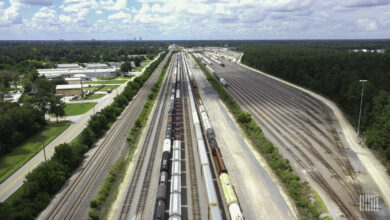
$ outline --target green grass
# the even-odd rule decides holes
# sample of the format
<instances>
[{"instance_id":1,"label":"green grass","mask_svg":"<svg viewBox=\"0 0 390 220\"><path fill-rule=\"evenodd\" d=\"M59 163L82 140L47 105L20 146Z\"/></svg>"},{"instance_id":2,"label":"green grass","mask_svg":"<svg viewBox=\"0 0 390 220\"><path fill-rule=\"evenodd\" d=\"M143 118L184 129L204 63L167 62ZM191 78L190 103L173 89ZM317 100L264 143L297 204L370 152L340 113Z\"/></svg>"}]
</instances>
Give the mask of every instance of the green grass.
<instances>
[{"instance_id":1,"label":"green grass","mask_svg":"<svg viewBox=\"0 0 390 220\"><path fill-rule=\"evenodd\" d=\"M90 81L87 83L85 84L122 84L128 81L126 80L104 80L100 81Z\"/></svg>"},{"instance_id":2,"label":"green grass","mask_svg":"<svg viewBox=\"0 0 390 220\"><path fill-rule=\"evenodd\" d=\"M121 80L128 80L134 77L134 75L131 75L127 76L119 76L114 79Z\"/></svg>"},{"instance_id":3,"label":"green grass","mask_svg":"<svg viewBox=\"0 0 390 220\"><path fill-rule=\"evenodd\" d=\"M88 100L92 100L101 98L105 96L107 94L94 94L90 95L90 96L75 100L70 100L73 101Z\"/></svg>"},{"instance_id":4,"label":"green grass","mask_svg":"<svg viewBox=\"0 0 390 220\"><path fill-rule=\"evenodd\" d=\"M120 86L118 85L106 85L101 89L99 90L102 91L107 91L109 89L114 90Z\"/></svg>"},{"instance_id":5,"label":"green grass","mask_svg":"<svg viewBox=\"0 0 390 220\"><path fill-rule=\"evenodd\" d=\"M114 76L105 76L101 77L97 77L98 80L111 80L117 78Z\"/></svg>"},{"instance_id":6,"label":"green grass","mask_svg":"<svg viewBox=\"0 0 390 220\"><path fill-rule=\"evenodd\" d=\"M132 75L128 76L118 76L114 77L110 76L101 77L97 77L98 80L126 80L130 79L135 75Z\"/></svg>"},{"instance_id":7,"label":"green grass","mask_svg":"<svg viewBox=\"0 0 390 220\"><path fill-rule=\"evenodd\" d=\"M65 124L61 122L58 124L51 122L49 126L47 126L40 132L33 136L29 138L24 142L15 148L9 153L0 158L0 184L5 180L21 167L39 152L42 148L42 144L47 145L59 135L67 128L69 127L69 124Z\"/></svg>"},{"instance_id":8,"label":"green grass","mask_svg":"<svg viewBox=\"0 0 390 220\"><path fill-rule=\"evenodd\" d=\"M23 184L22 186L18 188L15 192L8 197L4 202L5 203L10 205L16 201L21 197L22 197L23 194L25 189L25 185Z\"/></svg>"},{"instance_id":9,"label":"green grass","mask_svg":"<svg viewBox=\"0 0 390 220\"><path fill-rule=\"evenodd\" d=\"M138 67L136 67L137 72L138 71L141 71L145 66L149 64L152 60L148 59L146 60L141 62L140 66Z\"/></svg>"},{"instance_id":10,"label":"green grass","mask_svg":"<svg viewBox=\"0 0 390 220\"><path fill-rule=\"evenodd\" d=\"M91 108L97 104L96 102L92 102L90 103L82 103L66 104L65 111L65 116L71 116L83 114L90 110Z\"/></svg>"},{"instance_id":11,"label":"green grass","mask_svg":"<svg viewBox=\"0 0 390 220\"><path fill-rule=\"evenodd\" d=\"M90 87L84 87L83 90L84 92L88 91L93 92L99 91L101 87L105 86L104 85L102 86L93 84L89 84L92 86Z\"/></svg>"},{"instance_id":12,"label":"green grass","mask_svg":"<svg viewBox=\"0 0 390 220\"><path fill-rule=\"evenodd\" d=\"M314 205L318 209L320 213L329 213L328 209L325 204L324 202L318 193L313 189L312 191L312 195L315 200ZM331 220L333 219L329 216L327 216L324 218L323 219L327 220Z\"/></svg>"}]
</instances>

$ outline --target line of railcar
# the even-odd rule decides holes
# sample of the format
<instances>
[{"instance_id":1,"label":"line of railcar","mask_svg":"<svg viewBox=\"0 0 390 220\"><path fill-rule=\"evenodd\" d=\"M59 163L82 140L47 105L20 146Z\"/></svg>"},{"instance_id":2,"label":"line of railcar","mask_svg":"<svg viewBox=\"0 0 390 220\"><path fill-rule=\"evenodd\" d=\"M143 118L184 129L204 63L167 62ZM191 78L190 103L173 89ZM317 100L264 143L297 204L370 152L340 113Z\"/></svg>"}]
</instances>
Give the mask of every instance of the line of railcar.
<instances>
[{"instance_id":1,"label":"line of railcar","mask_svg":"<svg viewBox=\"0 0 390 220\"><path fill-rule=\"evenodd\" d=\"M212 154L215 165L222 187L225 199L228 206L230 215L232 219L236 220L243 219L243 217L237 198L236 194L232 185L220 150L217 142L215 138L216 138L215 133L212 127L210 122L205 108L202 102L195 79L191 76L191 83L192 89L198 108L206 134L207 139L210 146L212 150Z\"/></svg>"},{"instance_id":2,"label":"line of railcar","mask_svg":"<svg viewBox=\"0 0 390 220\"><path fill-rule=\"evenodd\" d=\"M192 91L192 87L189 79L192 78L192 74L188 66L185 55L182 56L183 60L183 64L185 71L185 75L189 96L194 128L195 128L195 132L197 140L198 145L198 154L200 159L200 163L202 171L202 177L206 193L209 212L209 219L218 220L222 219L221 211L219 207L219 203L216 190L212 176L211 170L211 166L209 163L208 156L207 156L205 140L203 138L203 134L201 128L200 119L197 108L195 103L195 99Z\"/></svg>"},{"instance_id":3,"label":"line of railcar","mask_svg":"<svg viewBox=\"0 0 390 220\"><path fill-rule=\"evenodd\" d=\"M206 57L200 54L196 53L195 56L201 60L202 64L206 66L206 68L210 73L214 75L214 76L224 87L228 87L228 82L215 71L211 66L211 62L209 63L205 61L207 60L209 61ZM213 59L216 63L221 62Z\"/></svg>"},{"instance_id":4,"label":"line of railcar","mask_svg":"<svg viewBox=\"0 0 390 220\"><path fill-rule=\"evenodd\" d=\"M170 103L165 138L163 144L163 151L160 168L160 172L154 214L154 219L159 220L166 219L166 207L169 201L170 202L168 215L170 219L181 219L181 177L180 179L181 171L180 163L181 149L182 116L181 98L180 93L179 57L176 54L175 56L172 80L172 88L170 98ZM168 184L170 175L171 176L170 189L168 192ZM168 174L171 170L171 175ZM172 166L169 165L171 161Z\"/></svg>"},{"instance_id":5,"label":"line of railcar","mask_svg":"<svg viewBox=\"0 0 390 220\"><path fill-rule=\"evenodd\" d=\"M223 67L226 65L219 60L218 59L216 56L210 55L211 60L212 60Z\"/></svg>"}]
</instances>

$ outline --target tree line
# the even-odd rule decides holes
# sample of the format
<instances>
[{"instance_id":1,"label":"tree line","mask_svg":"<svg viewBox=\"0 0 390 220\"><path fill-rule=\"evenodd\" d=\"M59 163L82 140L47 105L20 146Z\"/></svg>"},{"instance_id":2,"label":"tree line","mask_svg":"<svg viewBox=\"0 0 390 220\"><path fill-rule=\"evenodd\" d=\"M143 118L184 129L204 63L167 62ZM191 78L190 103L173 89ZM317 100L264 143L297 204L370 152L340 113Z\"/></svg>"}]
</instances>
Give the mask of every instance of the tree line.
<instances>
[{"instance_id":1,"label":"tree line","mask_svg":"<svg viewBox=\"0 0 390 220\"><path fill-rule=\"evenodd\" d=\"M30 42L8 41L0 41L0 70L13 70L22 73L30 72L33 67L37 69L42 68L50 68L54 67L56 63L65 63L112 62L119 62L133 59L129 55L145 55L152 57L156 55L161 50L165 49L169 45L165 42L133 42L129 41L125 42L107 41L76 41L72 42L52 41L34 41Z\"/></svg>"},{"instance_id":2,"label":"tree line","mask_svg":"<svg viewBox=\"0 0 390 220\"><path fill-rule=\"evenodd\" d=\"M378 151L378 154L389 163L390 159L390 55L388 52L384 53L375 53L353 52L351 50L356 48L356 43L351 46L347 46L337 42L322 42L322 44L317 44L301 42L290 43L260 43L243 46L244 54L242 58L242 62L248 65L315 91L328 97L337 103L348 115L351 123L356 126L358 119L362 86L360 79L365 79L369 81L365 85L361 124L361 132L366 140L367 146ZM364 42L359 42L359 48L380 49L380 46L374 47L370 44L365 46ZM385 49L388 43L381 46Z\"/></svg>"}]
</instances>

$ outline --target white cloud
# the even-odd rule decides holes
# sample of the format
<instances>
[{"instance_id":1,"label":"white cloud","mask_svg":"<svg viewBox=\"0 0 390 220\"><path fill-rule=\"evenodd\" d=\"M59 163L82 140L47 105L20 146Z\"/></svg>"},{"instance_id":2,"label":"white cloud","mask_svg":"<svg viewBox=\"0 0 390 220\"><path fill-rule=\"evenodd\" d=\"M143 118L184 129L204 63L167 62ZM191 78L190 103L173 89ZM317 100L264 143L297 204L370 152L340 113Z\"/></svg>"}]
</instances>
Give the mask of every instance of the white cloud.
<instances>
[{"instance_id":1,"label":"white cloud","mask_svg":"<svg viewBox=\"0 0 390 220\"><path fill-rule=\"evenodd\" d=\"M378 29L378 24L376 20L374 19L359 19L357 22L358 25L362 28L367 31L374 31Z\"/></svg>"},{"instance_id":2,"label":"white cloud","mask_svg":"<svg viewBox=\"0 0 390 220\"><path fill-rule=\"evenodd\" d=\"M343 1L342 5L348 7L371 7L385 5L390 5L390 0L347 0Z\"/></svg>"},{"instance_id":3,"label":"white cloud","mask_svg":"<svg viewBox=\"0 0 390 220\"><path fill-rule=\"evenodd\" d=\"M10 0L10 3L0 2L0 39L3 31L7 28L29 33L37 30L55 33L62 33L67 36L77 32L73 39L100 33L111 32L107 37L117 39L121 36L141 36L145 39L171 38L176 39L233 39L296 38L331 38L335 36L343 38L348 38L368 36L388 37L390 28L390 0L346 0L342 1L334 0L323 1L305 0L163 0L138 0L134 3L128 4L126 0L63 0L60 6L54 5L37 9L26 4L51 2L53 0ZM23 24L14 24L20 21L23 15ZM31 13L21 13L29 9ZM112 13L107 13L108 9ZM89 16L92 11L93 15Z\"/></svg>"},{"instance_id":4,"label":"white cloud","mask_svg":"<svg viewBox=\"0 0 390 220\"><path fill-rule=\"evenodd\" d=\"M166 5L163 7L160 6L160 4L154 4L151 9L152 12L157 13L169 13L173 11L173 7L169 6L171 5Z\"/></svg>"},{"instance_id":5,"label":"white cloud","mask_svg":"<svg viewBox=\"0 0 390 220\"><path fill-rule=\"evenodd\" d=\"M122 19L126 19L130 20L131 18L131 14L125 13L122 11L119 12L114 14L113 14L109 16L108 17L109 20Z\"/></svg>"},{"instance_id":6,"label":"white cloud","mask_svg":"<svg viewBox=\"0 0 390 220\"><path fill-rule=\"evenodd\" d=\"M105 0L107 1L101 0L99 3L102 8L108 10L122 10L126 9L127 5L127 0L117 0L116 2L112 0Z\"/></svg>"},{"instance_id":7,"label":"white cloud","mask_svg":"<svg viewBox=\"0 0 390 220\"><path fill-rule=\"evenodd\" d=\"M53 4L52 0L19 0L20 4L21 3L36 5L51 5Z\"/></svg>"},{"instance_id":8,"label":"white cloud","mask_svg":"<svg viewBox=\"0 0 390 220\"><path fill-rule=\"evenodd\" d=\"M0 8L1 12L0 17L0 25L8 25L18 23L21 19L19 15L19 12L23 6L21 3L16 0L11 0L9 1L10 5L8 8L2 9L4 6L4 4L2 4Z\"/></svg>"}]
</instances>

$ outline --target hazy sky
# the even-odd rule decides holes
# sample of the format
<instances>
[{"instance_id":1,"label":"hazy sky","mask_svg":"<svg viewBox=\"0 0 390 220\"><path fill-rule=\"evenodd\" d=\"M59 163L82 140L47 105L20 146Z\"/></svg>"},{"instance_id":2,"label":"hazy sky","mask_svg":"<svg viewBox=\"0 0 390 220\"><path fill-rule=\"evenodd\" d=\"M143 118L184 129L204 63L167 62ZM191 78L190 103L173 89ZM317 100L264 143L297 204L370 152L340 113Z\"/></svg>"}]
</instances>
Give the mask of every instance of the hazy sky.
<instances>
[{"instance_id":1,"label":"hazy sky","mask_svg":"<svg viewBox=\"0 0 390 220\"><path fill-rule=\"evenodd\" d=\"M323 39L390 38L390 0L244 0L240 1L230 0L196 0L192 1L184 0L73 0L0 0L0 39L21 40L29 39L36 40L79 39L83 40L96 39L100 40L109 39L131 39L142 36L144 40L191 39Z\"/></svg>"}]
</instances>

